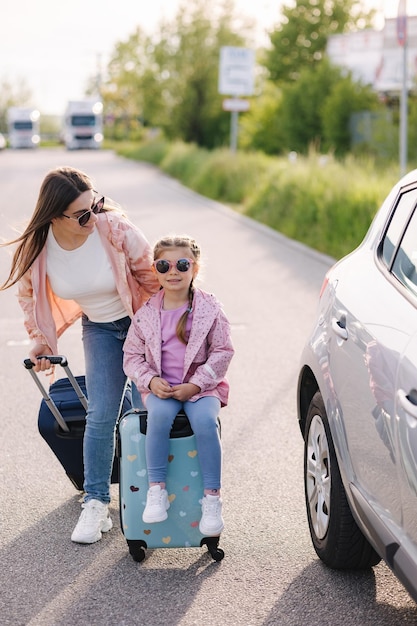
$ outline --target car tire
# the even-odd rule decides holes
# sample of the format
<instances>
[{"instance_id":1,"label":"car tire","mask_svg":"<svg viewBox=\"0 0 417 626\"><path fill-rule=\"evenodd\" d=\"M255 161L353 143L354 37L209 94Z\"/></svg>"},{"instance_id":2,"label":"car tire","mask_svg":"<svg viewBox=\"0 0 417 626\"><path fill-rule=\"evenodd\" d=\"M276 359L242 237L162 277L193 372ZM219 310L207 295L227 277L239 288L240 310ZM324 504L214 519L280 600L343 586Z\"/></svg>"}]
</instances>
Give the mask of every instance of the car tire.
<instances>
[{"instance_id":1,"label":"car tire","mask_svg":"<svg viewBox=\"0 0 417 626\"><path fill-rule=\"evenodd\" d=\"M381 559L362 533L354 519L349 506L342 481L322 396L318 391L310 403L305 427L304 468L304 480L307 516L313 546L319 558L328 566L335 569L367 569L377 564Z\"/></svg>"}]
</instances>

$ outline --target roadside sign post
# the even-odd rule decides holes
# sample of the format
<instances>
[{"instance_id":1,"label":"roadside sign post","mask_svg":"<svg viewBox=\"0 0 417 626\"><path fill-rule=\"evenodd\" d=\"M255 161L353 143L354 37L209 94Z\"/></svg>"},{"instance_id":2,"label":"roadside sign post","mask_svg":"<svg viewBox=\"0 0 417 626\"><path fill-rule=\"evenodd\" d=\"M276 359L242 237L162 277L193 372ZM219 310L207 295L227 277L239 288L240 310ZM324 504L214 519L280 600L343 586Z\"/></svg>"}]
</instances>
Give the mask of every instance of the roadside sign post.
<instances>
[{"instance_id":1,"label":"roadside sign post","mask_svg":"<svg viewBox=\"0 0 417 626\"><path fill-rule=\"evenodd\" d=\"M238 113L249 110L249 101L237 98L228 98L223 101L223 109L231 112L231 120L230 143L230 148L232 152L235 152L237 148L238 132Z\"/></svg>"},{"instance_id":2,"label":"roadside sign post","mask_svg":"<svg viewBox=\"0 0 417 626\"><path fill-rule=\"evenodd\" d=\"M230 150L234 152L236 151L238 140L238 115L240 111L245 111L249 109L249 101L240 99L240 96L249 96L253 94L254 86L254 51L246 48L225 46L220 49L219 80L218 90L221 95L233 96L223 101L223 109L231 112Z\"/></svg>"},{"instance_id":3,"label":"roadside sign post","mask_svg":"<svg viewBox=\"0 0 417 626\"><path fill-rule=\"evenodd\" d=\"M232 111L231 114L231 119L230 142L230 149L232 152L236 152L237 148L238 138L238 112L236 111Z\"/></svg>"}]
</instances>

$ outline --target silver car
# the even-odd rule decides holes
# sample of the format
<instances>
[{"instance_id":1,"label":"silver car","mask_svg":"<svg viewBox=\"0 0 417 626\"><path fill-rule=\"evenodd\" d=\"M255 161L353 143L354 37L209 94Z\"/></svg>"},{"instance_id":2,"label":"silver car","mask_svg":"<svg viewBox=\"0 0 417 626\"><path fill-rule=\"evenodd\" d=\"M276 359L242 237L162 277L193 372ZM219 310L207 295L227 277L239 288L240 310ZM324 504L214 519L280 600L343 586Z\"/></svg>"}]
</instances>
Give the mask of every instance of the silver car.
<instances>
[{"instance_id":1,"label":"silver car","mask_svg":"<svg viewBox=\"0 0 417 626\"><path fill-rule=\"evenodd\" d=\"M329 270L322 286L316 320L302 355L297 394L299 423L304 440L304 474L307 515L311 537L317 555L330 567L341 569L369 568L383 559L417 602L417 169L403 178L392 190L375 217L365 238L359 247Z\"/></svg>"}]
</instances>

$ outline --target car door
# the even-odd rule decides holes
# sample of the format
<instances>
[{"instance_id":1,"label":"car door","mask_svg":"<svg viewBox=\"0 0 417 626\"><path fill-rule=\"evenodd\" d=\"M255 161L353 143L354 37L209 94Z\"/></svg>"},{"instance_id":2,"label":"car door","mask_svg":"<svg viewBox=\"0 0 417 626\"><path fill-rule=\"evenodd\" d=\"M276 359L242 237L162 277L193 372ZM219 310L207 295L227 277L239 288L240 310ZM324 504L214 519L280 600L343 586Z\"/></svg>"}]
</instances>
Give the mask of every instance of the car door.
<instances>
[{"instance_id":1,"label":"car door","mask_svg":"<svg viewBox=\"0 0 417 626\"><path fill-rule=\"evenodd\" d=\"M406 535L417 547L417 396L417 334L413 334L400 359L396 383L396 416L398 436L398 468L402 502L403 524ZM411 306L417 311L417 210L412 216L403 235L392 269L393 273L401 283L406 293Z\"/></svg>"},{"instance_id":2,"label":"car door","mask_svg":"<svg viewBox=\"0 0 417 626\"><path fill-rule=\"evenodd\" d=\"M414 335L401 359L397 380L397 413L398 435L399 461L398 468L402 501L403 523L405 533L417 547L417 413L417 335Z\"/></svg>"},{"instance_id":3,"label":"car door","mask_svg":"<svg viewBox=\"0 0 417 626\"><path fill-rule=\"evenodd\" d=\"M341 464L351 468L350 479L378 512L390 524L401 525L402 518L401 481L398 470L399 454L396 415L396 378L402 354L417 329L417 312L402 284L392 272L395 255L399 258L399 244L417 201L417 190L405 193L400 197L386 232L378 245L364 245L341 264L337 274L332 313L332 335L329 344L330 369L338 402L345 443L341 448L346 457Z\"/></svg>"}]
</instances>

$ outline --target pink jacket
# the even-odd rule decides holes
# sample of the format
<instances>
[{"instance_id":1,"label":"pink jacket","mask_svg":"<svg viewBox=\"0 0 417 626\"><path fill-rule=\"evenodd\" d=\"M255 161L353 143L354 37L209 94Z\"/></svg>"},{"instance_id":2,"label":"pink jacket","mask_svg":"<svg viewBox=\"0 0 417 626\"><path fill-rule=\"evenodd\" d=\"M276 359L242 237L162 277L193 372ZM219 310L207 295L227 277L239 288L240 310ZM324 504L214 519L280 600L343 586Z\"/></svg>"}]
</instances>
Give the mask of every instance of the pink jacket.
<instances>
[{"instance_id":1,"label":"pink jacket","mask_svg":"<svg viewBox=\"0 0 417 626\"><path fill-rule=\"evenodd\" d=\"M131 317L149 297L159 289L159 284L155 275L151 268L152 262L152 251L142 232L120 213L110 211L99 214L96 226L113 268L117 289L127 313ZM35 342L48 345L54 354L58 353L57 341L60 335L81 316L82 312L78 304L71 300L64 300L55 295L50 286L46 273L46 249L45 246L28 271L22 278L18 286L18 298L24 314L24 322L30 338Z\"/></svg>"},{"instance_id":2,"label":"pink jacket","mask_svg":"<svg viewBox=\"0 0 417 626\"><path fill-rule=\"evenodd\" d=\"M228 402L229 385L225 376L234 352L231 340L229 323L216 297L196 288L193 303L193 320L184 360L183 382L190 382L200 387L202 391L192 397L192 401L208 395L218 397L223 407ZM156 294L135 314L124 345L124 372L136 385L141 393L144 403L149 393L149 385L152 378L161 375L161 335L160 308L164 293L162 289Z\"/></svg>"}]
</instances>

